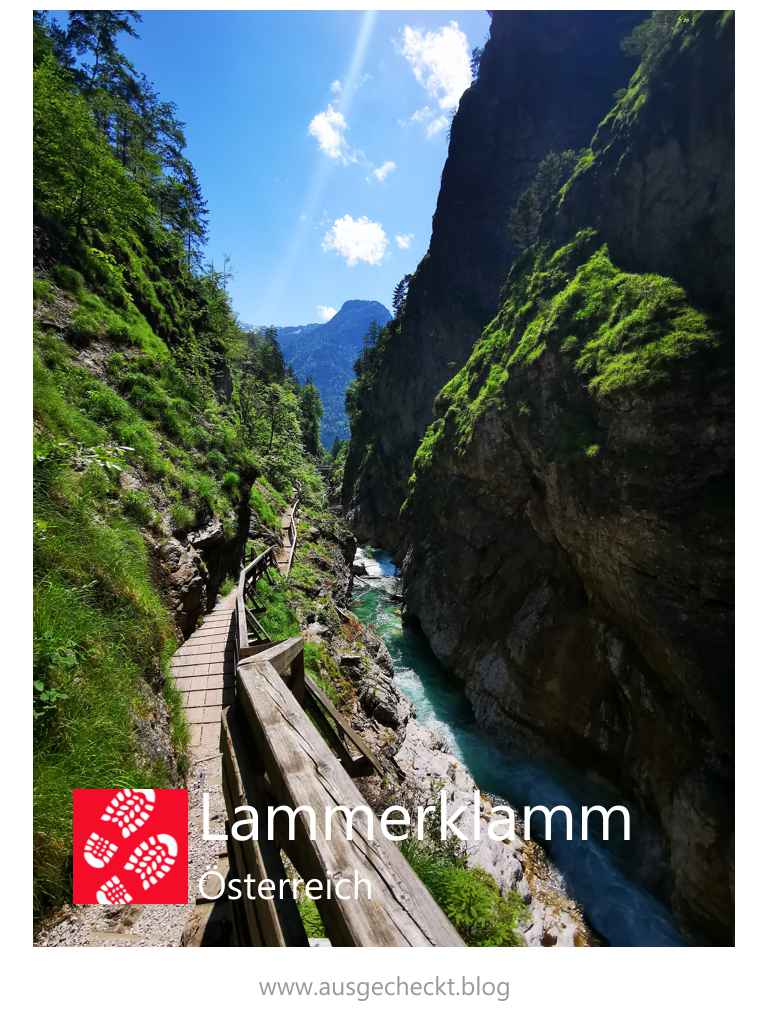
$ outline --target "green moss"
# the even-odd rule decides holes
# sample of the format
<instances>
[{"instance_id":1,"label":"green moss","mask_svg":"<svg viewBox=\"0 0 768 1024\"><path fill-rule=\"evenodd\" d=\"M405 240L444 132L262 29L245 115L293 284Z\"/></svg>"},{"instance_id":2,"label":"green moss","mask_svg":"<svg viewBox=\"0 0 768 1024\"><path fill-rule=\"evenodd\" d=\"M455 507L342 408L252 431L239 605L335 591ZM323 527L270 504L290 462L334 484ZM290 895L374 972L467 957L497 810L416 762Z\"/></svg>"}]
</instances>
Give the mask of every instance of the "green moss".
<instances>
[{"instance_id":1,"label":"green moss","mask_svg":"<svg viewBox=\"0 0 768 1024\"><path fill-rule=\"evenodd\" d=\"M551 343L564 336L567 341L567 354L575 356L574 367L587 380L590 390L604 396L622 390L637 390L667 383L676 366L700 352L717 347L719 338L704 314L689 305L684 290L671 279L651 274L630 274L619 270L610 260L607 249L604 245L577 272L567 287L553 298L549 306L546 342Z\"/></svg>"},{"instance_id":2,"label":"green moss","mask_svg":"<svg viewBox=\"0 0 768 1024\"><path fill-rule=\"evenodd\" d=\"M306 933L308 938L322 938L326 937L326 933L317 905L317 901L309 898L304 892L302 892L297 904L300 916Z\"/></svg>"},{"instance_id":3,"label":"green moss","mask_svg":"<svg viewBox=\"0 0 768 1024\"><path fill-rule=\"evenodd\" d=\"M305 667L335 705L341 708L349 701L354 694L354 688L350 681L346 678L324 644L306 641L304 647Z\"/></svg>"},{"instance_id":4,"label":"green moss","mask_svg":"<svg viewBox=\"0 0 768 1024\"><path fill-rule=\"evenodd\" d=\"M256 514L261 524L270 529L275 529L278 525L278 510L284 503L280 495L272 488L268 486L262 478L255 483L251 490L250 497L250 507Z\"/></svg>"},{"instance_id":5,"label":"green moss","mask_svg":"<svg viewBox=\"0 0 768 1024\"><path fill-rule=\"evenodd\" d=\"M626 273L615 265L591 228L578 232L572 241L552 252L543 247L528 253L513 269L500 311L480 337L464 367L445 386L434 403L439 418L428 427L414 458L410 492L418 485L419 477L434 463L435 453L450 444L460 456L467 450L478 418L494 410L514 409L518 416L530 417L538 386L530 375L545 355L563 364L556 373L571 371L598 402L623 394L668 386L690 360L707 356L721 345L721 337L706 315L691 305L683 289L674 281L659 275ZM573 416L561 415L559 442L553 446L552 457L582 453L593 459L599 452L593 420L574 410Z\"/></svg>"},{"instance_id":6,"label":"green moss","mask_svg":"<svg viewBox=\"0 0 768 1024\"><path fill-rule=\"evenodd\" d=\"M144 317L136 308L126 293L126 308L118 310L97 295L80 287L78 293L79 303L71 319L70 334L75 344L84 345L96 339L107 340L118 346L134 346L146 354L158 359L167 359L169 354L166 345L154 332Z\"/></svg>"},{"instance_id":7,"label":"green moss","mask_svg":"<svg viewBox=\"0 0 768 1024\"><path fill-rule=\"evenodd\" d=\"M222 478L221 485L224 489L233 494L239 491L241 481L238 473L229 470Z\"/></svg>"},{"instance_id":8,"label":"green moss","mask_svg":"<svg viewBox=\"0 0 768 1024\"><path fill-rule=\"evenodd\" d=\"M53 293L53 287L50 281L43 278L35 278L33 281L33 300L35 304L49 301L52 297Z\"/></svg>"},{"instance_id":9,"label":"green moss","mask_svg":"<svg viewBox=\"0 0 768 1024\"><path fill-rule=\"evenodd\" d=\"M193 509L186 505L180 501L176 501L171 507L171 517L174 529L181 530L189 529L195 524L197 517Z\"/></svg>"},{"instance_id":10,"label":"green moss","mask_svg":"<svg viewBox=\"0 0 768 1024\"><path fill-rule=\"evenodd\" d=\"M78 297L85 289L85 280L83 276L80 272L69 266L62 264L58 264L53 269L53 275L55 280L62 288L71 293L74 297Z\"/></svg>"},{"instance_id":11,"label":"green moss","mask_svg":"<svg viewBox=\"0 0 768 1024\"><path fill-rule=\"evenodd\" d=\"M257 616L262 626L273 641L279 641L298 635L300 631L299 624L291 603L290 584L274 570L271 582L265 578L259 579L255 589L257 602L260 607L257 611Z\"/></svg>"}]
</instances>

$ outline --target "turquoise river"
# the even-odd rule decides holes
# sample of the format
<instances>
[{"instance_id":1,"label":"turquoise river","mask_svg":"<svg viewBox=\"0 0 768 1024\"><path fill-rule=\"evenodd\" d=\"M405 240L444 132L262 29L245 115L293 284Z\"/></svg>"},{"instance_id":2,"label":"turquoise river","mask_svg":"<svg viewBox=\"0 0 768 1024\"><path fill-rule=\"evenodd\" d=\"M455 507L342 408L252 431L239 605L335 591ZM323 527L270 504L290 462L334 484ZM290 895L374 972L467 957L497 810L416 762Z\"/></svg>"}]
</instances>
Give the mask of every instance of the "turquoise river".
<instances>
[{"instance_id":1,"label":"turquoise river","mask_svg":"<svg viewBox=\"0 0 768 1024\"><path fill-rule=\"evenodd\" d=\"M398 587L396 568L387 552L366 547L358 551L358 560L364 561L369 575L356 583L353 609L360 619L374 627L385 641L394 663L396 684L414 704L419 722L438 730L475 779L479 788L512 807L568 805L574 810L574 824L579 823L581 805L600 803L610 806L617 801L599 781L586 778L565 765L506 747L502 750L478 727L463 691L437 661L419 629L403 625L399 604L392 598ZM551 841L542 843L570 895L580 904L590 925L606 944L624 946L677 946L684 943L669 912L649 892L629 879L620 866L621 850L616 847L625 840L577 839L577 827L570 842L555 825ZM564 817L556 814L553 821Z\"/></svg>"}]
</instances>

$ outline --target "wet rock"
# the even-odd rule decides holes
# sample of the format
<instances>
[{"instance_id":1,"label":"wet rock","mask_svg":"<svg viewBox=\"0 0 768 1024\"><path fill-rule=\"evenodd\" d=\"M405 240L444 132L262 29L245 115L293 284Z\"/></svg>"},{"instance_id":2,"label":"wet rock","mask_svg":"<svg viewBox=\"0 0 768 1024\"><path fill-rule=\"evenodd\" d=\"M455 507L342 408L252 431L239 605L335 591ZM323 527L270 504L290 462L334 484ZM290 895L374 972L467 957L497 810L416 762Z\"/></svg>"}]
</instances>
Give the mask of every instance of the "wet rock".
<instances>
[{"instance_id":1,"label":"wet rock","mask_svg":"<svg viewBox=\"0 0 768 1024\"><path fill-rule=\"evenodd\" d=\"M380 724L396 729L405 719L408 712L407 703L389 677L377 668L368 675L359 691L360 704L367 714Z\"/></svg>"},{"instance_id":2,"label":"wet rock","mask_svg":"<svg viewBox=\"0 0 768 1024\"><path fill-rule=\"evenodd\" d=\"M477 80L463 95L451 129L451 145L442 178L429 249L413 276L398 331L389 338L380 370L360 396L361 414L352 432L342 494L359 536L397 550L403 540L398 513L407 494L413 456L433 413L433 399L466 360L482 330L497 312L499 291L519 250L508 227L509 213L529 183L539 162L549 153L588 146L597 125L613 104L614 91L626 85L634 63L621 53L620 42L643 15L633 12L501 12L492 12L490 36L483 53Z\"/></svg>"},{"instance_id":3,"label":"wet rock","mask_svg":"<svg viewBox=\"0 0 768 1024\"><path fill-rule=\"evenodd\" d=\"M464 126L465 119L495 126L492 146L503 144L521 93L511 78L517 41L503 38L504 17L495 18L477 84L466 92L454 124L430 253L411 283L402 329L389 341L353 432L344 491L362 536L371 528L402 557L407 612L417 618L436 656L463 682L479 723L500 742L522 735L567 758L578 770L595 769L619 790L623 802L635 802L661 850L652 887L694 940L730 944L733 933L733 363L733 20L704 11L650 65L638 108L598 112L589 160L546 223L544 245L568 246L581 230L607 249L622 274L664 273L679 283L681 300L701 308L716 326L711 343L679 354L670 373L647 379L624 378L614 389L597 387L576 358L581 343L575 335L544 340L530 358L519 359L526 317L517 318L531 265L524 260L513 266L493 338L509 340L510 350L476 345L467 393L493 392L493 401L479 404L468 425L461 400L433 393L463 362L479 331L469 334L447 286L454 274L470 274L473 260L446 267L442 254L455 256L472 200L501 210L507 171L488 169L487 181L497 192L467 189L470 173L482 171L485 140ZM441 420L413 481L403 515L398 514L411 472L414 446L436 414ZM643 884L649 866L642 843L626 867ZM540 140L515 134L508 153L532 155ZM562 271L564 287L586 264L587 252ZM476 296L493 277L479 260L485 280L473 282ZM467 281L455 291L466 306ZM391 416L391 396L397 394L398 417ZM574 34L567 45L588 45Z\"/></svg>"},{"instance_id":4,"label":"wet rock","mask_svg":"<svg viewBox=\"0 0 768 1024\"><path fill-rule=\"evenodd\" d=\"M329 635L330 631L329 627L319 622L313 622L306 625L303 631L306 638L311 642L316 642L324 637Z\"/></svg>"}]
</instances>

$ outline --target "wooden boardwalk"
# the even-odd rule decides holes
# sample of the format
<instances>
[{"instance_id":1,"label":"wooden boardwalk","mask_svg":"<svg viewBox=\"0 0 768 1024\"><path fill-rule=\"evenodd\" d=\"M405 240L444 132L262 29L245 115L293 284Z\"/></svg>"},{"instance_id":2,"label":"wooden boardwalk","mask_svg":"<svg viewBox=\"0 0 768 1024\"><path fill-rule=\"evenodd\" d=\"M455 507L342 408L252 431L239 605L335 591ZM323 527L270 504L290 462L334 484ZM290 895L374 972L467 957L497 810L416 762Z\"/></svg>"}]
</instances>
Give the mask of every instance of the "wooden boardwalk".
<instances>
[{"instance_id":1,"label":"wooden boardwalk","mask_svg":"<svg viewBox=\"0 0 768 1024\"><path fill-rule=\"evenodd\" d=\"M294 516L297 502L283 512L281 519L281 546L276 552L276 558L279 571L282 575L287 576L291 568L296 542L296 530Z\"/></svg>"},{"instance_id":2,"label":"wooden boardwalk","mask_svg":"<svg viewBox=\"0 0 768 1024\"><path fill-rule=\"evenodd\" d=\"M236 595L234 591L219 601L212 612L207 615L200 626L177 651L173 658L171 667L177 689L182 691L190 733L190 757L194 761L219 752L221 713L223 707L232 703L234 691L235 641L233 617Z\"/></svg>"},{"instance_id":3,"label":"wooden boardwalk","mask_svg":"<svg viewBox=\"0 0 768 1024\"><path fill-rule=\"evenodd\" d=\"M237 595L235 590L219 600L213 611L206 616L199 627L175 653L171 666L176 686L183 694L190 734L189 748L192 761L203 759L219 752L222 708L232 704L234 692L235 655L236 635L234 617ZM282 575L287 575L291 567L296 541L296 531L293 517L295 505L285 510L281 518L281 546L276 552L278 568Z\"/></svg>"}]
</instances>

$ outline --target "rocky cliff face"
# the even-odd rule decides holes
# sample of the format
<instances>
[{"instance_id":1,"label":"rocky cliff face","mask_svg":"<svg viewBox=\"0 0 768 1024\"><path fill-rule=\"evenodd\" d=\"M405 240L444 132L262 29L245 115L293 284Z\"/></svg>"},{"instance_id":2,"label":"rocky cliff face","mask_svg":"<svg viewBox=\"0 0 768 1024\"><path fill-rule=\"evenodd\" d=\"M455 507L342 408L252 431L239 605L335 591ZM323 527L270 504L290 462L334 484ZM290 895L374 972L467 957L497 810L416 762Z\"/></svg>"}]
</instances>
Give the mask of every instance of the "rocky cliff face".
<instances>
[{"instance_id":1,"label":"rocky cliff face","mask_svg":"<svg viewBox=\"0 0 768 1024\"><path fill-rule=\"evenodd\" d=\"M586 147L600 118L610 106L613 92L625 84L633 65L621 52L619 42L639 20L638 14L493 12L490 35L476 81L463 97L451 130L451 141L434 218L430 247L412 279L404 315L389 339L385 360L371 388L359 393L360 414L353 431L345 481L345 502L353 507L358 534L394 546L399 536L396 516L404 498L413 455L430 420L434 396L464 363L480 331L498 309L499 291L517 250L506 225L511 208L530 181L540 160L552 150Z\"/></svg>"},{"instance_id":2,"label":"rocky cliff face","mask_svg":"<svg viewBox=\"0 0 768 1024\"><path fill-rule=\"evenodd\" d=\"M643 64L600 128L552 214L543 241L512 268L498 314L483 333L468 361L437 398L436 413L415 457L409 497L400 524L407 610L418 618L439 658L463 679L479 720L500 738L519 732L612 779L659 823L666 850L662 864L641 866L646 877L672 904L691 936L726 943L732 935L733 397L732 333L733 265L733 21L720 11L685 16L662 51ZM380 506L363 502L363 530L375 528L368 516Z\"/></svg>"}]
</instances>

